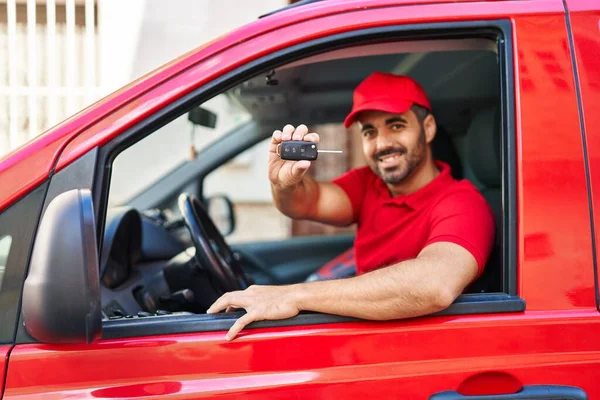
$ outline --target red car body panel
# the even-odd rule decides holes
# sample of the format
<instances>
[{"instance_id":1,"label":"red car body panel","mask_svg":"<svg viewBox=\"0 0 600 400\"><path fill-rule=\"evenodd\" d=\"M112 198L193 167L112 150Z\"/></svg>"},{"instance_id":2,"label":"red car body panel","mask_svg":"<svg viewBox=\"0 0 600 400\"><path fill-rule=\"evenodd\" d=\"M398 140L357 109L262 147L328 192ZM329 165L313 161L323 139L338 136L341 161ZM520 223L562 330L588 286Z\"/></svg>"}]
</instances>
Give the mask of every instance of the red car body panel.
<instances>
[{"instance_id":1,"label":"red car body panel","mask_svg":"<svg viewBox=\"0 0 600 400\"><path fill-rule=\"evenodd\" d=\"M596 340L600 322L596 311L528 312L523 315L509 315L431 318L381 323L355 323L243 331L237 341L225 342L222 333L187 334L139 338L134 340L107 340L88 346L19 345L12 351L4 400L74 398L122 398L141 397L150 399L233 398L266 399L329 398L381 398L424 399L436 392L458 388L470 378L469 388L485 383L487 393L506 393L514 384L555 384L576 385L585 389L592 400L600 395L600 389L592 372L600 367L600 342Z\"/></svg>"},{"instance_id":2,"label":"red car body panel","mask_svg":"<svg viewBox=\"0 0 600 400\"><path fill-rule=\"evenodd\" d=\"M147 117L191 91L255 59L292 45L341 32L384 25L492 19L510 19L513 31L514 69L517 169L517 294L528 302L526 313L433 317L377 323L365 322L244 330L234 342L225 342L223 332L182 334L100 341L90 345L19 344L11 351L4 395L5 399L106 398L184 399L210 397L243 398L386 398L423 399L438 391L459 390L465 394L513 393L523 385L546 384L579 386L593 399L600 397L596 370L600 367L599 316L596 306L594 259L590 226L590 209L576 85L563 4L560 0L432 3L413 4L380 0L370 1L324 2L289 11L250 24L179 59L104 100L36 140L0 163L0 209L5 208L45 179L53 168L60 170L97 146L102 146ZM592 150L600 147L600 120L595 112L600 104L598 6L593 0L567 0L575 47L588 149L593 203L600 201L600 158ZM351 12L361 5L369 9L361 10L359 19Z\"/></svg>"},{"instance_id":3,"label":"red car body panel","mask_svg":"<svg viewBox=\"0 0 600 400\"><path fill-rule=\"evenodd\" d=\"M527 299L527 310L586 308L595 308L594 269L590 231L590 222L576 94L572 66L569 56L567 30L564 18L547 17L515 18L515 76L518 87L516 100L517 120L519 255L518 293Z\"/></svg>"},{"instance_id":4,"label":"red car body panel","mask_svg":"<svg viewBox=\"0 0 600 400\"><path fill-rule=\"evenodd\" d=\"M261 55L292 44L341 31L358 29L377 24L388 24L400 20L404 23L417 23L424 20L463 20L480 14L486 19L512 15L553 12L562 12L562 3L557 0L540 0L523 2L507 1L477 3L467 2L434 4L430 1L410 2L415 3L430 4L429 19L421 16L422 6L415 5L402 7L402 14L394 16L384 7L408 2L378 0L368 1L353 1L331 1L300 8L296 13L286 12L256 21L175 60L100 101L8 155L0 163L0 212L39 184L50 175L64 147L72 140L86 130L92 128L88 135L95 137L97 129L101 129L96 124L105 117L112 117L112 121L118 121L118 126L113 127L111 121L104 122L112 135L116 135L156 109L198 87L211 79ZM223 57L197 65L231 47L239 49L239 58ZM343 18L336 14L372 6L374 10L362 11L360 22L354 19L355 13L349 13ZM245 53L247 46L242 46L254 36L254 48L260 54ZM104 135L95 140L78 139L86 146L92 146L108 138ZM277 34L268 37L276 43L265 43L266 34L278 30L286 38L279 38ZM79 152L66 156L59 168L73 160ZM173 76L184 86L173 88ZM113 113L121 109L120 119ZM166 81L172 85L158 86ZM177 75L187 70L185 77ZM293 28L284 29L294 24ZM148 95L140 99L143 94Z\"/></svg>"}]
</instances>

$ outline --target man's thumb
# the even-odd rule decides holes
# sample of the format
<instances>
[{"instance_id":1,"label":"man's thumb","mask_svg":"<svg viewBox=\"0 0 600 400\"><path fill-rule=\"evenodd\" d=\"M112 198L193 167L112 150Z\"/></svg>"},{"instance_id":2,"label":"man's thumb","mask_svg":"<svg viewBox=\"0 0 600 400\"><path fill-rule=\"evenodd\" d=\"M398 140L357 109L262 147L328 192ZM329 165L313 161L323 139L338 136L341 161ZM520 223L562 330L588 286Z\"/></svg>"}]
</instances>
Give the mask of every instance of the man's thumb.
<instances>
[{"instance_id":1,"label":"man's thumb","mask_svg":"<svg viewBox=\"0 0 600 400\"><path fill-rule=\"evenodd\" d=\"M295 163L292 167L292 176L296 179L301 179L311 164L311 162L306 160L302 160Z\"/></svg>"}]
</instances>

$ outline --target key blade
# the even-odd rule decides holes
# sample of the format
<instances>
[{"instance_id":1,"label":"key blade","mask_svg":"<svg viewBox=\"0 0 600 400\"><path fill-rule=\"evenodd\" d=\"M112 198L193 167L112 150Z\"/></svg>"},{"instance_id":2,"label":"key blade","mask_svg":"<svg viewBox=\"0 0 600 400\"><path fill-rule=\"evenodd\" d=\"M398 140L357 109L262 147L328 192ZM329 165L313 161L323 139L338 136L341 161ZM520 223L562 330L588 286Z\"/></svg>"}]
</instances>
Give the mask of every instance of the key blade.
<instances>
[{"instance_id":1,"label":"key blade","mask_svg":"<svg viewBox=\"0 0 600 400\"><path fill-rule=\"evenodd\" d=\"M318 153L331 153L340 154L344 152L340 150L339 150L317 150Z\"/></svg>"}]
</instances>

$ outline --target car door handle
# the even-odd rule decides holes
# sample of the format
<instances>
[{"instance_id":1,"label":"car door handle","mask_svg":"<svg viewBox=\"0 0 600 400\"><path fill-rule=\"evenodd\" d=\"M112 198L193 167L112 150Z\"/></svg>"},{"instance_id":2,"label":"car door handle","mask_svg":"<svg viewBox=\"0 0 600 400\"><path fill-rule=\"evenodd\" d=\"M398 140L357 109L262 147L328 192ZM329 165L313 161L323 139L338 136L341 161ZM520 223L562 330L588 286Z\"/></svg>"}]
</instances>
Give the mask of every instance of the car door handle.
<instances>
[{"instance_id":1,"label":"car door handle","mask_svg":"<svg viewBox=\"0 0 600 400\"><path fill-rule=\"evenodd\" d=\"M454 391L441 392L433 395L428 400L543 400L589 400L586 392L579 388L568 386L546 385L533 385L529 386L524 386L522 390L517 393L500 395L482 395L466 396Z\"/></svg>"}]
</instances>

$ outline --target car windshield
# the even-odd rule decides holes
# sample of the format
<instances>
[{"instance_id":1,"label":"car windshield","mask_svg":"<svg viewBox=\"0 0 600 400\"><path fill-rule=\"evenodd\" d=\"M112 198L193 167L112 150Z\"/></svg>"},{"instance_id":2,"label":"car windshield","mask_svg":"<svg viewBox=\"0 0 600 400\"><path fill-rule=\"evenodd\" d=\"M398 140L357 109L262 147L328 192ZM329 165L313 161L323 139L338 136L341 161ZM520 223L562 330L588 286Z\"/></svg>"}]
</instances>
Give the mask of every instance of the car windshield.
<instances>
[{"instance_id":1,"label":"car windshield","mask_svg":"<svg viewBox=\"0 0 600 400\"><path fill-rule=\"evenodd\" d=\"M252 116L225 92L202 104L202 108L209 110L217 116L215 128L194 125L188 119L187 113L172 121L140 141L139 145L131 146L121 153L114 161L109 200L109 206L124 205L145 189L151 186L170 172L187 162L191 161L195 155L225 134L250 121Z\"/></svg>"}]
</instances>

